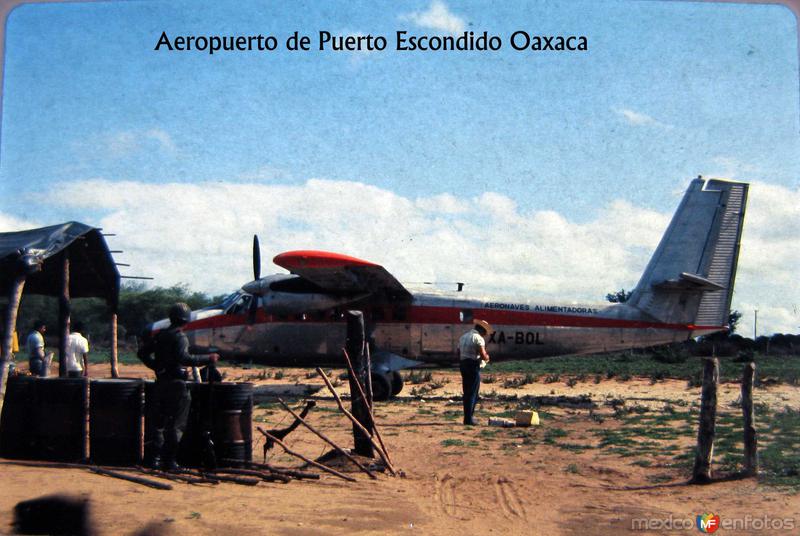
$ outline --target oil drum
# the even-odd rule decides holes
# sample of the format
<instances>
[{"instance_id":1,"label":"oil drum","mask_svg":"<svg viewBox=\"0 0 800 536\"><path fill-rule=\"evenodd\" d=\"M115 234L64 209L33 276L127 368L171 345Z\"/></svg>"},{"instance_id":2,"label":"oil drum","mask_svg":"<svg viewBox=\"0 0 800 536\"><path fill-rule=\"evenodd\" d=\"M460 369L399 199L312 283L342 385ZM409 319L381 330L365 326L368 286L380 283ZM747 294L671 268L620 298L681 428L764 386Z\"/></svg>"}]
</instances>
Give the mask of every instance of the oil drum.
<instances>
[{"instance_id":1,"label":"oil drum","mask_svg":"<svg viewBox=\"0 0 800 536\"><path fill-rule=\"evenodd\" d=\"M35 458L35 453L32 446L33 432L31 424L35 407L35 377L25 376L9 376L0 421L0 456L15 459Z\"/></svg>"},{"instance_id":2,"label":"oil drum","mask_svg":"<svg viewBox=\"0 0 800 536\"><path fill-rule=\"evenodd\" d=\"M186 430L179 451L179 463L189 466L199 466L209 458L209 438L213 443L213 453L218 465L225 466L224 459L252 461L252 407L253 385L249 383L238 383L218 382L216 383L189 383L192 400L192 408Z\"/></svg>"},{"instance_id":3,"label":"oil drum","mask_svg":"<svg viewBox=\"0 0 800 536\"><path fill-rule=\"evenodd\" d=\"M144 413L144 384L143 380L123 379L92 380L90 387L90 452L92 462L98 464L128 466L142 463L142 432Z\"/></svg>"},{"instance_id":4,"label":"oil drum","mask_svg":"<svg viewBox=\"0 0 800 536\"><path fill-rule=\"evenodd\" d=\"M37 459L58 461L77 462L83 460L87 449L86 425L88 400L88 379L56 378L37 378L35 382L35 399L32 427L35 456Z\"/></svg>"}]
</instances>

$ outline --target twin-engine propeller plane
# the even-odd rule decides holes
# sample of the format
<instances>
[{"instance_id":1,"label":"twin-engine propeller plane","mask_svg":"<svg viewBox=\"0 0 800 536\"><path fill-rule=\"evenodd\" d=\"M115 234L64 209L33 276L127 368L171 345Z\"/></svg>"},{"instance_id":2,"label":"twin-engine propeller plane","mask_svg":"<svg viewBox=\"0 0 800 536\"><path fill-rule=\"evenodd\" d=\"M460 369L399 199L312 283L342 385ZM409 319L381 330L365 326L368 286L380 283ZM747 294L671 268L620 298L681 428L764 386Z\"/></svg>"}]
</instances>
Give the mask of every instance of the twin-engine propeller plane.
<instances>
[{"instance_id":1,"label":"twin-engine propeller plane","mask_svg":"<svg viewBox=\"0 0 800 536\"><path fill-rule=\"evenodd\" d=\"M216 349L224 358L249 359L277 366L312 366L341 364L345 335L344 310L358 309L364 312L372 353L374 397L379 400L398 394L404 385L398 370L424 363L455 364L458 339L475 319L485 319L495 330L488 336L487 349L493 360L524 359L567 354L585 354L671 343L727 329L748 188L747 183L699 178L692 181L637 286L625 304L555 305L537 301L468 298L462 293L412 293L380 265L341 254L307 250L279 253L272 261L291 273L261 277L258 239L254 238L254 278L218 305L195 311L185 329L195 350ZM169 321L163 320L152 325L153 331L165 327Z\"/></svg>"}]
</instances>

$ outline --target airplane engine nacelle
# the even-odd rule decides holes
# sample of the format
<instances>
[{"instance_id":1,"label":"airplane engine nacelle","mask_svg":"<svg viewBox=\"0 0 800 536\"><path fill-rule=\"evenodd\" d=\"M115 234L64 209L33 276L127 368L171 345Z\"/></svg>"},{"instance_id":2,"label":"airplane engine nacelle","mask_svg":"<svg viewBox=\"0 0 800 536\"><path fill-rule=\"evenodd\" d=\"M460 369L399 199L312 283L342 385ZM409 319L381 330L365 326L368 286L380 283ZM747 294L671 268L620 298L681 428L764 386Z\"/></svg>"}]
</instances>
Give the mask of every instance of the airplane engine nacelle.
<instances>
[{"instance_id":1,"label":"airplane engine nacelle","mask_svg":"<svg viewBox=\"0 0 800 536\"><path fill-rule=\"evenodd\" d=\"M328 294L316 293L299 293L271 291L261 297L264 311L268 314L281 315L289 315L318 312L345 305L363 297L364 296L336 296Z\"/></svg>"}]
</instances>

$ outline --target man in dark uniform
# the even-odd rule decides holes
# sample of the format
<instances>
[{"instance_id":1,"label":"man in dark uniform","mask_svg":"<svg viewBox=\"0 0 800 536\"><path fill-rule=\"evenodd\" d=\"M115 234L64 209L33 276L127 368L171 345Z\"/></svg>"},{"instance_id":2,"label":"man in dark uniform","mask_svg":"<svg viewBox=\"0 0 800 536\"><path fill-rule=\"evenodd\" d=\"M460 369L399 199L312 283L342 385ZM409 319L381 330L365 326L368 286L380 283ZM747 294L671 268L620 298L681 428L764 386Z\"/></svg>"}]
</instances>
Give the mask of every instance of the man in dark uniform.
<instances>
[{"instance_id":1,"label":"man in dark uniform","mask_svg":"<svg viewBox=\"0 0 800 536\"><path fill-rule=\"evenodd\" d=\"M218 362L219 356L215 352L203 357L191 355L188 351L189 345L187 336L183 333L182 328L190 319L191 310L186 303L177 303L169 309L169 317L171 324L167 329L160 331L139 349L138 357L148 367L156 372L154 413L156 417L156 432L154 440L154 456L151 464L156 468L177 470L176 458L179 444L186 426L191 403L191 396L185 383L186 377L185 366L196 366Z\"/></svg>"}]
</instances>

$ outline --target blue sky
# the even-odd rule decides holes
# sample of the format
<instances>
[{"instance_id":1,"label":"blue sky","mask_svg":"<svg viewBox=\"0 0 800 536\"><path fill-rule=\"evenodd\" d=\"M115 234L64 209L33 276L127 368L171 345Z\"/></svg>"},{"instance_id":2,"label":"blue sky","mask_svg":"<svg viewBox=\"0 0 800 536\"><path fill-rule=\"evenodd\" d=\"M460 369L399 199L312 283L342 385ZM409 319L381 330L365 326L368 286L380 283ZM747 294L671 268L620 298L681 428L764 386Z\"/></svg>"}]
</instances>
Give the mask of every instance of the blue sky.
<instances>
[{"instance_id":1,"label":"blue sky","mask_svg":"<svg viewBox=\"0 0 800 536\"><path fill-rule=\"evenodd\" d=\"M1 222L8 228L76 219L98 225L113 224L130 262L162 284L186 280L212 293L234 288L246 279L248 235L269 233L275 248L316 247L369 256L393 271L412 278L457 278L466 271L482 287L592 299L605 295L575 281L585 275L578 269L546 268L543 254L577 265L586 253L557 241L543 226L540 236L510 237L503 234L501 212L531 222L553 212L562 219L551 225L575 228L576 240L619 220L643 229L619 258L611 255L598 285L632 287L682 190L696 174L737 178L754 182L751 211L765 207L750 236L751 249L775 259L771 280L783 282L800 259L786 255L774 234L796 240L800 235L791 207L775 209L770 202L793 203L798 196L800 140L796 20L784 7L645 2L444 2L425 0L412 2L294 2L133 2L24 6L8 19L0 159ZM497 241L513 241L537 252L480 272L459 259L467 251L482 252L478 237L458 232L450 238L471 243L444 256L435 242L413 237L434 235L484 213ZM797 330L798 289L764 288L762 266L743 249L739 307L775 307L775 330ZM282 44L276 52L205 53L152 51L163 30L170 35L274 34ZM403 29L415 34L447 35L447 27L501 36L502 51L404 53L393 50L393 32ZM387 238L399 233L395 220L420 221L393 250L385 251L386 236L361 243L337 212L351 184L361 187L375 221L388 219ZM287 52L282 43L295 29L316 39L317 33L385 35L391 43L385 52ZM518 29L536 34L587 35L590 50L581 53L517 52L510 47L509 36ZM169 236L170 209L210 239L208 244L187 243L180 258L163 261L146 245ZM333 192L317 206L284 202L299 192L309 192L312 178ZM143 205L136 207L113 193L142 192ZM334 236L319 228L322 220L342 226ZM207 274L195 274L186 266L210 262ZM133 240L146 227L153 235ZM155 200L167 197L162 214ZM522 268L533 280L515 277ZM236 241L230 250L218 244Z\"/></svg>"}]
</instances>

